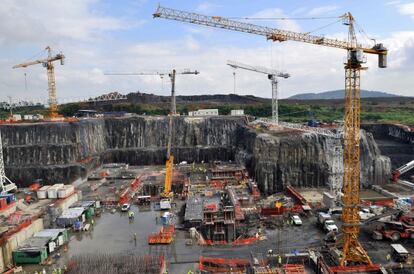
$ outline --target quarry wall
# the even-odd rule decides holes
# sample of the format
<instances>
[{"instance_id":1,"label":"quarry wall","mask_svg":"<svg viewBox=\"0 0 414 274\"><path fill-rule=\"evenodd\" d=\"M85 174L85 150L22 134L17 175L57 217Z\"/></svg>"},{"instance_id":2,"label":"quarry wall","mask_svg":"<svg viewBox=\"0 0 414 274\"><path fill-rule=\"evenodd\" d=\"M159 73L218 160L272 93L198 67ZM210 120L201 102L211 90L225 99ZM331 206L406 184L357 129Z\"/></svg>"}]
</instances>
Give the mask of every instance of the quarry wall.
<instances>
[{"instance_id":1,"label":"quarry wall","mask_svg":"<svg viewBox=\"0 0 414 274\"><path fill-rule=\"evenodd\" d=\"M88 171L104 162L125 162L133 165L164 164L165 159L168 130L168 117L135 116L122 118L91 119L68 123L46 123L1 125L0 129L3 137L5 162L7 175L21 186L28 185L33 179L44 178L46 183L69 182L86 175ZM194 162L219 160L226 161L231 160L245 164L252 176L256 178L261 190L269 194L282 190L288 184L305 187L325 186L333 175L332 168L333 158L340 156L331 154L332 147L342 147L341 141L333 141L326 137L314 134L288 130L277 133L254 129L247 126L244 117L221 117L174 117L173 152L176 163L183 161ZM382 156L371 134L363 132L361 145L362 173L362 183L365 185L381 183L390 173L390 163L387 157Z\"/></svg>"}]
</instances>

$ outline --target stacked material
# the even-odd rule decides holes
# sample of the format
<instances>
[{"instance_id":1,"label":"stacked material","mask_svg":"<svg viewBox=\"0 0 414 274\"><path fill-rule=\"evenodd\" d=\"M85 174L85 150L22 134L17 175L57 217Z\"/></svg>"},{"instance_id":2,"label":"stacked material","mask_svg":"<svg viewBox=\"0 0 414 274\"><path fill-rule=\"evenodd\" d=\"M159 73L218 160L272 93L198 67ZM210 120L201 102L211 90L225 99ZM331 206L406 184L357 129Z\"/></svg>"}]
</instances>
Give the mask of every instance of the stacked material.
<instances>
[{"instance_id":1,"label":"stacked material","mask_svg":"<svg viewBox=\"0 0 414 274\"><path fill-rule=\"evenodd\" d=\"M72 194L74 191L74 186L72 185L63 185L62 187L58 189L57 194L58 198L61 198L59 199L65 198Z\"/></svg>"},{"instance_id":2,"label":"stacked material","mask_svg":"<svg viewBox=\"0 0 414 274\"><path fill-rule=\"evenodd\" d=\"M69 196L73 193L74 193L75 189L73 185L55 184L53 185L47 185L42 187L37 191L37 195L38 199L47 199L45 198L52 199L61 199L66 198Z\"/></svg>"},{"instance_id":3,"label":"stacked material","mask_svg":"<svg viewBox=\"0 0 414 274\"><path fill-rule=\"evenodd\" d=\"M46 199L47 197L47 190L52 186L47 185L42 187L37 191L37 195L38 199Z\"/></svg>"},{"instance_id":4,"label":"stacked material","mask_svg":"<svg viewBox=\"0 0 414 274\"><path fill-rule=\"evenodd\" d=\"M69 263L68 272L70 274L74 273L79 274L124 273L143 273L154 274L165 273L166 267L164 258L160 256L154 256L148 255L144 256L134 255L124 255L102 254L90 254L88 255L80 255L73 257Z\"/></svg>"},{"instance_id":5,"label":"stacked material","mask_svg":"<svg viewBox=\"0 0 414 274\"><path fill-rule=\"evenodd\" d=\"M56 184L52 186L47 189L47 195L49 199L57 199L58 197L58 193L57 195L58 189L59 189L65 185L62 184Z\"/></svg>"}]
</instances>

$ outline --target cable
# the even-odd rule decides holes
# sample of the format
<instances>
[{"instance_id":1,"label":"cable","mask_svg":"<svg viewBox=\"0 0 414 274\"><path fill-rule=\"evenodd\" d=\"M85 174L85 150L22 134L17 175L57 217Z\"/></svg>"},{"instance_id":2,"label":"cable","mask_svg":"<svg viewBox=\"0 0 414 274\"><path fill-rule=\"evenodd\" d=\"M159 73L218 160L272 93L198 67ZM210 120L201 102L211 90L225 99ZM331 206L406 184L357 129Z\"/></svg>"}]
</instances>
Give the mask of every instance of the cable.
<instances>
[{"instance_id":1,"label":"cable","mask_svg":"<svg viewBox=\"0 0 414 274\"><path fill-rule=\"evenodd\" d=\"M342 18L338 20L330 23L326 25L320 27L311 31L305 33L309 34L312 33L316 31L318 31L324 28L326 28L332 25L337 23L342 20Z\"/></svg>"},{"instance_id":2,"label":"cable","mask_svg":"<svg viewBox=\"0 0 414 274\"><path fill-rule=\"evenodd\" d=\"M226 19L245 20L311 20L326 19L330 19L339 18L339 16L330 16L328 17L229 17Z\"/></svg>"}]
</instances>

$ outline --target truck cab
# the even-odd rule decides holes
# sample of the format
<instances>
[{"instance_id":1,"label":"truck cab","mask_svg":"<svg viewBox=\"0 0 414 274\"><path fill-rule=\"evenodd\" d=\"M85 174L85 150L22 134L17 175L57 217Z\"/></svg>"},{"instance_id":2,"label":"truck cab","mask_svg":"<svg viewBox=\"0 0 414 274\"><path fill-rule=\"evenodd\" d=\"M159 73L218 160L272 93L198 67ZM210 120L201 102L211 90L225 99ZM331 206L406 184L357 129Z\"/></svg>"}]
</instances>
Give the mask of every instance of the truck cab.
<instances>
[{"instance_id":1,"label":"truck cab","mask_svg":"<svg viewBox=\"0 0 414 274\"><path fill-rule=\"evenodd\" d=\"M338 228L335 223L334 220L330 219L331 220L326 220L324 224L324 228L325 232L337 232L338 230Z\"/></svg>"}]
</instances>

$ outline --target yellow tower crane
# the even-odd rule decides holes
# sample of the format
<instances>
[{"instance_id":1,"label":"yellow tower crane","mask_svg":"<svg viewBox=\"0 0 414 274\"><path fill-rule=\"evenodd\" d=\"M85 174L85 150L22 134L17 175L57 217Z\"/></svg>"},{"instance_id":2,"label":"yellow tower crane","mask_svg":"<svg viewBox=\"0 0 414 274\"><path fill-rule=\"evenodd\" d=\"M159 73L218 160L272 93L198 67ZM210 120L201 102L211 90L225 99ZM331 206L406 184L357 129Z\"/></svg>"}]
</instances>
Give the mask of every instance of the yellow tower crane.
<instances>
[{"instance_id":1,"label":"yellow tower crane","mask_svg":"<svg viewBox=\"0 0 414 274\"><path fill-rule=\"evenodd\" d=\"M371 259L358 240L360 228L359 216L360 194L360 71L366 68L361 67L364 62L363 53L374 54L378 55L378 65L381 69L386 67L387 49L381 44L376 44L372 47L363 47L357 43L354 27L355 20L351 13L347 13L341 16L348 28L348 41L332 39L306 33L289 31L246 23L217 16L208 16L159 6L153 15L156 18L162 18L213 27L248 33L265 36L267 39L281 42L290 40L347 50L347 60L345 64L345 97L344 154L343 209L342 219L344 223L342 227L343 237L339 243L342 248L340 267L355 265L373 266Z\"/></svg>"},{"instance_id":2,"label":"yellow tower crane","mask_svg":"<svg viewBox=\"0 0 414 274\"><path fill-rule=\"evenodd\" d=\"M63 53L59 53L53 56L52 57L52 52L49 46L45 48L48 54L47 58L33 61L20 64L13 66L13 69L18 68L25 68L32 65L41 64L47 69L48 83L49 107L49 118L53 119L58 118L58 108L57 104L56 85L53 62L60 60L61 65L63 65L65 57Z\"/></svg>"},{"instance_id":3,"label":"yellow tower crane","mask_svg":"<svg viewBox=\"0 0 414 274\"><path fill-rule=\"evenodd\" d=\"M182 71L177 72L174 68L171 72L148 72L126 73L105 73L105 75L139 75L143 76L148 75L158 75L161 77L168 75L171 81L171 105L170 110L169 117L168 138L167 143L166 168L166 172L164 185L164 189L160 196L162 199L160 205L161 209L169 209L171 206L171 199L173 195L172 188L173 169L174 157L171 152L172 141L173 123L173 117L177 115L176 108L175 84L176 76L177 74L182 75L187 75L192 74L196 75L200 73L197 70L193 71L187 69Z\"/></svg>"}]
</instances>

